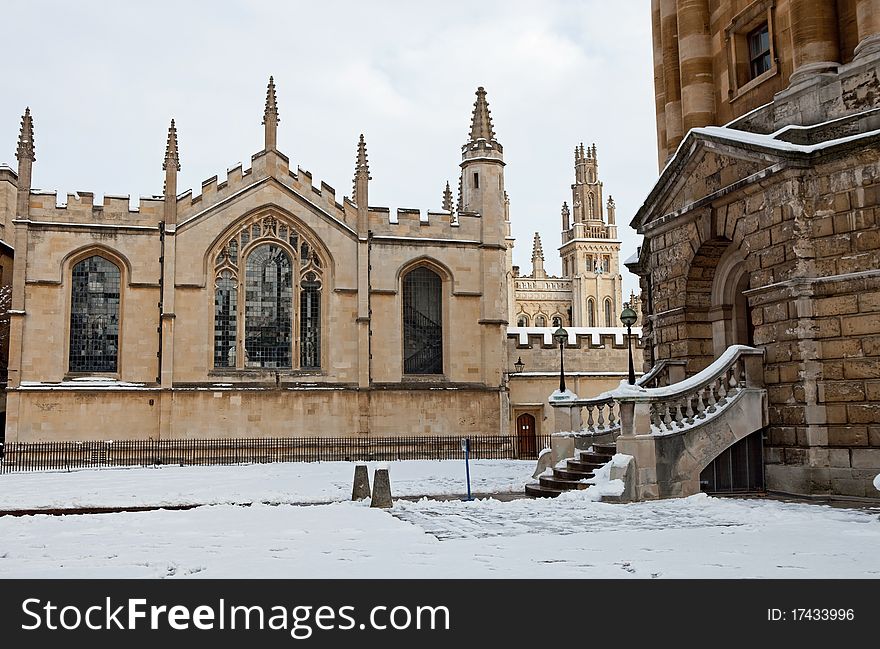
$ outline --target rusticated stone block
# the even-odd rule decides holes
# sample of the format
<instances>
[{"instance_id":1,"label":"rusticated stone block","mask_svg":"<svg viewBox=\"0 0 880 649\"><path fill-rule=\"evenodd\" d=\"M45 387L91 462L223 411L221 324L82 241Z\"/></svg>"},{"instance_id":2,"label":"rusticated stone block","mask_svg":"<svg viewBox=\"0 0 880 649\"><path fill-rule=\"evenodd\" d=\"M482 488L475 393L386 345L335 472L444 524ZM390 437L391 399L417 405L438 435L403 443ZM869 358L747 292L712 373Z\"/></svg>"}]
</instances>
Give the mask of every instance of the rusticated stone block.
<instances>
[{"instance_id":1,"label":"rusticated stone block","mask_svg":"<svg viewBox=\"0 0 880 649\"><path fill-rule=\"evenodd\" d=\"M880 378L880 358L871 357L873 358L853 359L844 360L844 376L848 379L863 379Z\"/></svg>"},{"instance_id":2,"label":"rusticated stone block","mask_svg":"<svg viewBox=\"0 0 880 649\"><path fill-rule=\"evenodd\" d=\"M866 396L864 384L856 381L846 381L842 382L826 382L820 387L820 396L824 392L824 402L841 402L864 401Z\"/></svg>"},{"instance_id":3,"label":"rusticated stone block","mask_svg":"<svg viewBox=\"0 0 880 649\"><path fill-rule=\"evenodd\" d=\"M855 295L845 295L826 298L821 298L816 301L816 313L820 316L828 316L857 313L859 310L859 298Z\"/></svg>"},{"instance_id":4,"label":"rusticated stone block","mask_svg":"<svg viewBox=\"0 0 880 649\"><path fill-rule=\"evenodd\" d=\"M876 314L869 314L856 316L842 317L842 333L846 336L860 336L880 333L880 313Z\"/></svg>"},{"instance_id":5,"label":"rusticated stone block","mask_svg":"<svg viewBox=\"0 0 880 649\"><path fill-rule=\"evenodd\" d=\"M880 423L880 403L868 403L864 404L853 404L847 405L847 415L850 423L857 424Z\"/></svg>"},{"instance_id":6,"label":"rusticated stone block","mask_svg":"<svg viewBox=\"0 0 880 649\"><path fill-rule=\"evenodd\" d=\"M827 359L841 358L847 358L862 355L862 349L861 340L848 338L836 340L824 340L821 342L822 356Z\"/></svg>"},{"instance_id":7,"label":"rusticated stone block","mask_svg":"<svg viewBox=\"0 0 880 649\"><path fill-rule=\"evenodd\" d=\"M860 426L852 425L850 426L828 426L828 445L841 447L852 446L868 446L868 431L867 426Z\"/></svg>"},{"instance_id":8,"label":"rusticated stone block","mask_svg":"<svg viewBox=\"0 0 880 649\"><path fill-rule=\"evenodd\" d=\"M852 454L852 467L859 469L876 469L880 470L880 449L853 449Z\"/></svg>"}]
</instances>

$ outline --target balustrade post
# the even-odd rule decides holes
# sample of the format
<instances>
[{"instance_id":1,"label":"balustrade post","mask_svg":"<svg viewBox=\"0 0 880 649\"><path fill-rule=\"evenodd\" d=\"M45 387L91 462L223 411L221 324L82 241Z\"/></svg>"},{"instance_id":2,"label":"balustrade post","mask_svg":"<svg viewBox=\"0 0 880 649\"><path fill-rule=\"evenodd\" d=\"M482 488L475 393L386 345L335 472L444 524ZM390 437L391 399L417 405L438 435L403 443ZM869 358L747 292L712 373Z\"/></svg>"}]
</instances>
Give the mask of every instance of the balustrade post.
<instances>
[{"instance_id":1,"label":"balustrade post","mask_svg":"<svg viewBox=\"0 0 880 649\"><path fill-rule=\"evenodd\" d=\"M635 435L634 423L635 419L634 413L635 409L635 401L619 401L619 408L621 431L621 436L630 437Z\"/></svg>"},{"instance_id":2,"label":"balustrade post","mask_svg":"<svg viewBox=\"0 0 880 649\"><path fill-rule=\"evenodd\" d=\"M763 366L763 355L748 354L741 357L743 361L745 372L745 381L746 387L764 387Z\"/></svg>"}]
</instances>

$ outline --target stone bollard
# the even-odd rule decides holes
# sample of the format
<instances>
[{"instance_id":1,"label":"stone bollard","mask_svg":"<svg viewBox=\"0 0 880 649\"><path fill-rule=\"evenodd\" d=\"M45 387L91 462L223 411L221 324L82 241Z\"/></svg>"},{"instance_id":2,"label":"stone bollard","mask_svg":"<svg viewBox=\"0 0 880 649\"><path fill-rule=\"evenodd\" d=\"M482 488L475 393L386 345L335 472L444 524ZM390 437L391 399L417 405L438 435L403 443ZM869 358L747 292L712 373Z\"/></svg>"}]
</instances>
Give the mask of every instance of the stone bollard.
<instances>
[{"instance_id":1,"label":"stone bollard","mask_svg":"<svg viewBox=\"0 0 880 649\"><path fill-rule=\"evenodd\" d=\"M391 490L388 469L375 469L373 484L373 490L370 507L391 508L392 504Z\"/></svg>"},{"instance_id":2,"label":"stone bollard","mask_svg":"<svg viewBox=\"0 0 880 649\"><path fill-rule=\"evenodd\" d=\"M355 468L352 492L352 501L358 501L371 497L371 492L367 466L364 464L357 464Z\"/></svg>"}]
</instances>

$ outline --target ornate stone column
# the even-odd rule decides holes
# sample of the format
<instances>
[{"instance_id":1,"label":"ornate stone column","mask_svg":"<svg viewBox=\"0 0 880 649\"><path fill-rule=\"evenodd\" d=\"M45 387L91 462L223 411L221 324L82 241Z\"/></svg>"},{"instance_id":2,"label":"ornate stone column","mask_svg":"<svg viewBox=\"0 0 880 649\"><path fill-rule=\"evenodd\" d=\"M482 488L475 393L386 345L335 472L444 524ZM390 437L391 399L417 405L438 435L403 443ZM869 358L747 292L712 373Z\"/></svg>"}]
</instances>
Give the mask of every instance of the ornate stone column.
<instances>
[{"instance_id":1,"label":"ornate stone column","mask_svg":"<svg viewBox=\"0 0 880 649\"><path fill-rule=\"evenodd\" d=\"M682 129L685 134L692 128L715 124L715 103L711 43L711 36L709 30L709 13L707 0L677 0L677 20L681 86L682 116Z\"/></svg>"},{"instance_id":2,"label":"ornate stone column","mask_svg":"<svg viewBox=\"0 0 880 649\"><path fill-rule=\"evenodd\" d=\"M651 5L652 14L653 72L655 95L655 104L658 150L658 163L661 170L664 166L667 154L665 104L666 104L664 83L663 60L660 9L660 0L652 0ZM567 225L564 229L568 229Z\"/></svg>"},{"instance_id":3,"label":"ornate stone column","mask_svg":"<svg viewBox=\"0 0 880 649\"><path fill-rule=\"evenodd\" d=\"M790 0L791 36L793 49L794 69L790 79L790 85L796 85L814 75L835 70L839 64L839 45L836 7L833 0Z\"/></svg>"},{"instance_id":4,"label":"ornate stone column","mask_svg":"<svg viewBox=\"0 0 880 649\"><path fill-rule=\"evenodd\" d=\"M880 51L880 0L857 0L856 11L859 42L854 51L855 58L860 58Z\"/></svg>"},{"instance_id":5,"label":"ornate stone column","mask_svg":"<svg viewBox=\"0 0 880 649\"><path fill-rule=\"evenodd\" d=\"M676 6L676 0L660 0L660 9L661 31L663 58L663 74L664 78L667 157L673 154L683 138L682 119L681 91Z\"/></svg>"}]
</instances>

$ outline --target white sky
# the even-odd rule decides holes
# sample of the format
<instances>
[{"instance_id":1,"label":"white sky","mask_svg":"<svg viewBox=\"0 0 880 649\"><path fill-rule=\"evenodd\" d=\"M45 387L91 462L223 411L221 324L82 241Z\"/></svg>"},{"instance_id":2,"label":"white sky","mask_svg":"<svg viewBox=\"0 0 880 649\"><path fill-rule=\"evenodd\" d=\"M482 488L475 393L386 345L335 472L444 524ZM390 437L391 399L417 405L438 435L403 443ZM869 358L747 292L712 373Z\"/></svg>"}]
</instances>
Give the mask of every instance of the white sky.
<instances>
[{"instance_id":1,"label":"white sky","mask_svg":"<svg viewBox=\"0 0 880 649\"><path fill-rule=\"evenodd\" d=\"M623 246L621 261L634 252L638 237L627 225L657 177L649 3L645 0L546 0L527 2L280 1L123 3L107 1L53 2L33 0L4 5L1 35L7 68L0 100L0 161L13 166L20 116L27 104L34 115L37 159L33 187L60 192L93 191L97 200L105 194L148 195L162 193L162 162L169 119L177 120L182 169L177 188L199 193L202 181L240 162L250 167L250 156L262 148L262 114L268 75L275 76L280 116L278 147L297 164L336 189L338 197L350 194L358 133L366 134L371 171L370 205L438 209L447 178L455 192L461 144L466 141L476 86L486 87L497 136L503 145L516 248L514 262L528 273L533 232L541 232L548 272L559 274L560 205L571 198L574 145L596 143L605 195L614 195ZM626 296L637 285L636 278L623 269Z\"/></svg>"}]
</instances>

